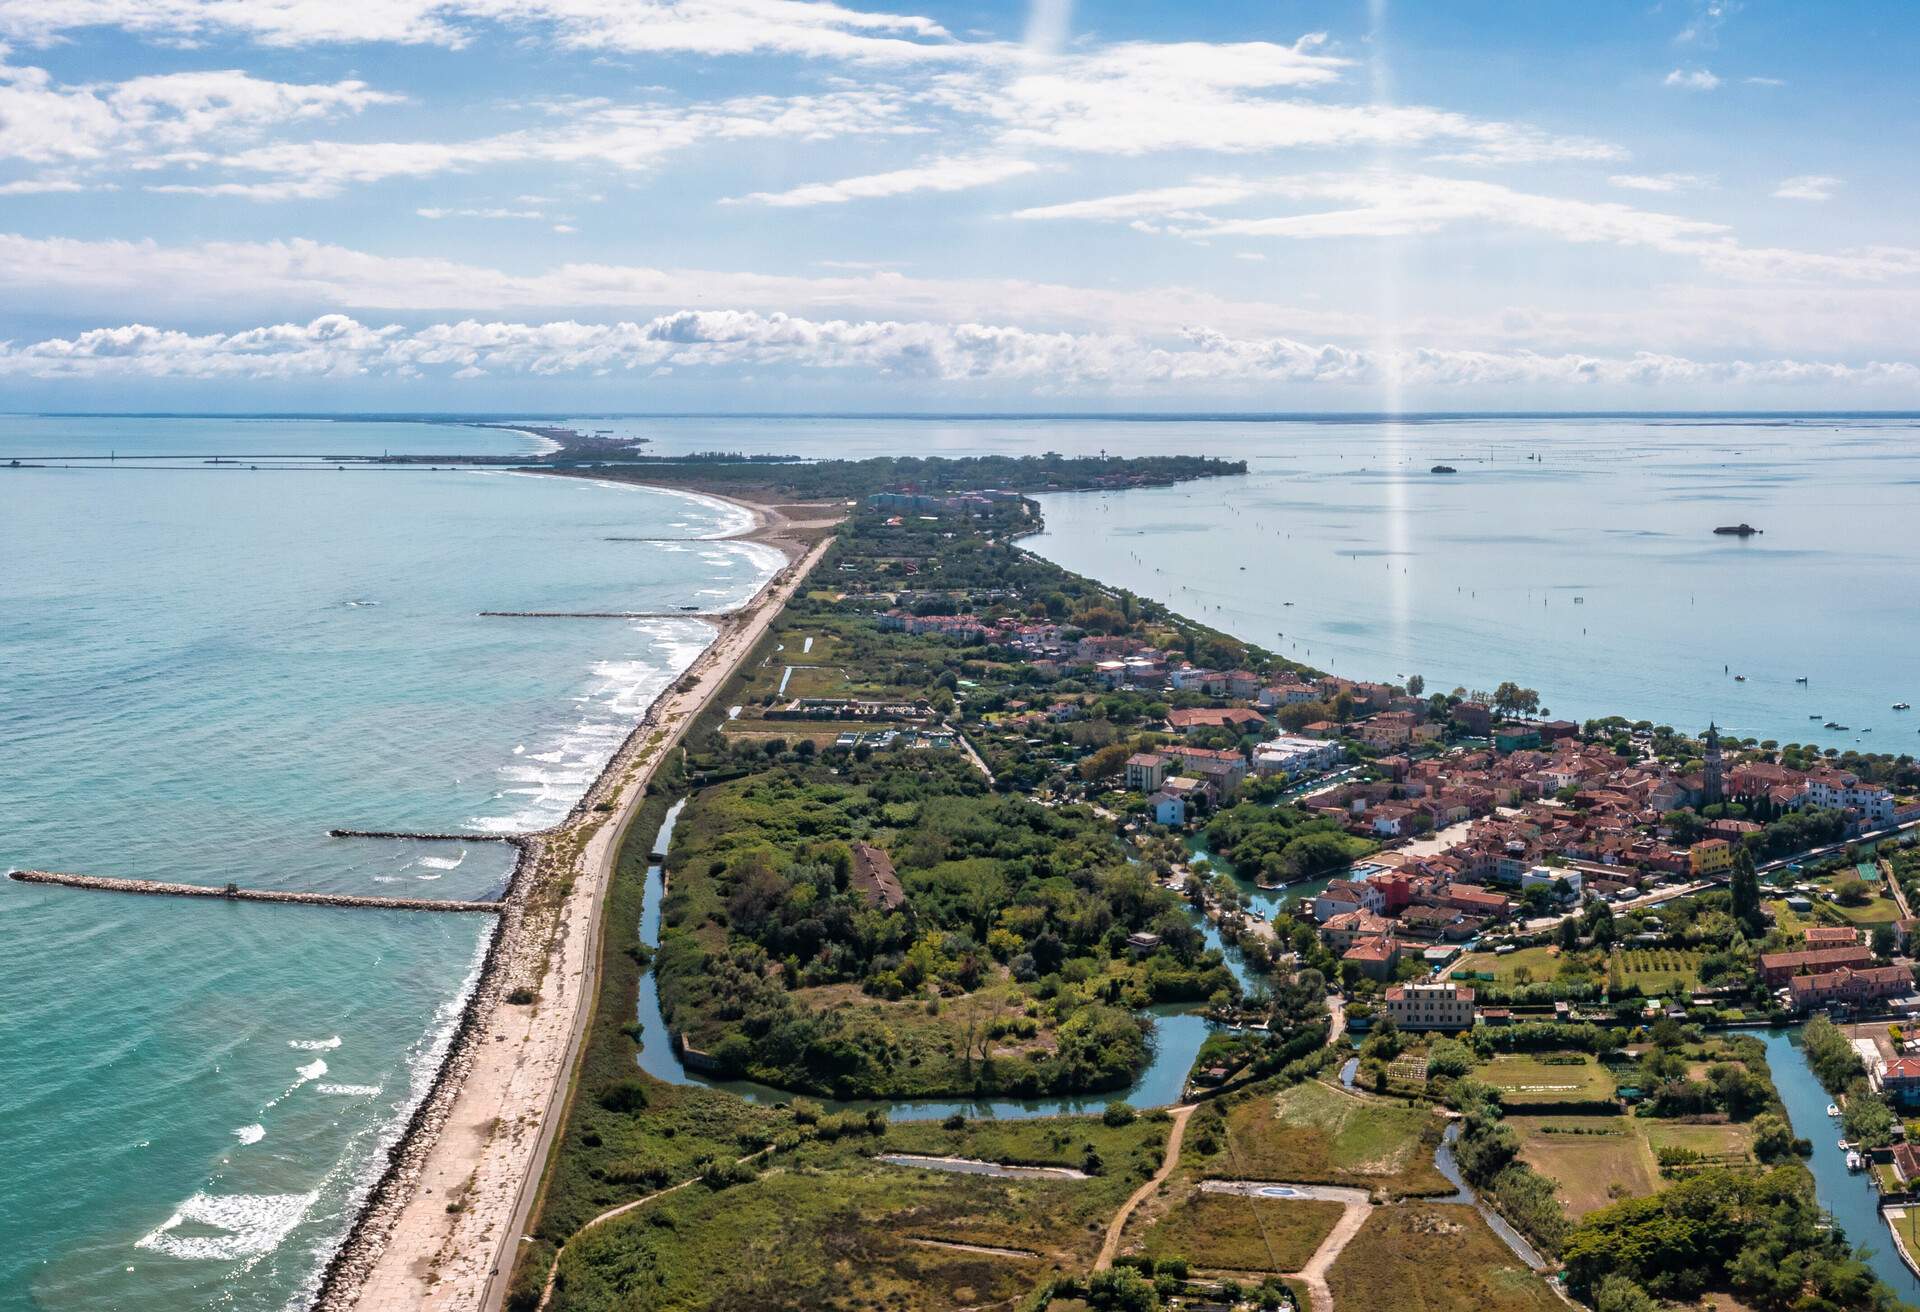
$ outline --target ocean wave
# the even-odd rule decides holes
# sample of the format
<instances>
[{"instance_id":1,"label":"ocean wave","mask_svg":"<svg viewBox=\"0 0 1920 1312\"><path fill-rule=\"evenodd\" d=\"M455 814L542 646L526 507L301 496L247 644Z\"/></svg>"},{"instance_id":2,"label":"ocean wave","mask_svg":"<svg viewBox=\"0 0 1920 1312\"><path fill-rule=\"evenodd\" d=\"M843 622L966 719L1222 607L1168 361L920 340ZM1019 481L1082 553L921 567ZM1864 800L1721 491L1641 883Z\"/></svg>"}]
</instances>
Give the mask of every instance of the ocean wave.
<instances>
[{"instance_id":1,"label":"ocean wave","mask_svg":"<svg viewBox=\"0 0 1920 1312\"><path fill-rule=\"evenodd\" d=\"M293 1049L307 1051L328 1051L336 1049L342 1046L342 1039L336 1035L327 1039L321 1040L288 1040L288 1046Z\"/></svg>"},{"instance_id":2,"label":"ocean wave","mask_svg":"<svg viewBox=\"0 0 1920 1312\"><path fill-rule=\"evenodd\" d=\"M256 1143L265 1137L266 1131L263 1125L255 1123L233 1129L232 1133L244 1146Z\"/></svg>"},{"instance_id":3,"label":"ocean wave","mask_svg":"<svg viewBox=\"0 0 1920 1312\"><path fill-rule=\"evenodd\" d=\"M333 1096L370 1097L378 1096L382 1091L381 1085L354 1084L323 1082L315 1086L317 1092L324 1095Z\"/></svg>"},{"instance_id":4,"label":"ocean wave","mask_svg":"<svg viewBox=\"0 0 1920 1312\"><path fill-rule=\"evenodd\" d=\"M428 881L439 880L445 875L438 873L432 874L420 874L415 876L416 880L423 881Z\"/></svg>"},{"instance_id":5,"label":"ocean wave","mask_svg":"<svg viewBox=\"0 0 1920 1312\"><path fill-rule=\"evenodd\" d=\"M466 856L466 850L462 849L460 855L456 858L421 857L416 864L426 868L445 871L459 868Z\"/></svg>"},{"instance_id":6,"label":"ocean wave","mask_svg":"<svg viewBox=\"0 0 1920 1312\"><path fill-rule=\"evenodd\" d=\"M184 1260L230 1261L261 1256L274 1251L304 1217L318 1197L317 1192L301 1194L254 1194L214 1195L196 1193L180 1205L165 1223L137 1241L135 1246ZM187 1225L220 1233L174 1234L177 1229Z\"/></svg>"}]
</instances>

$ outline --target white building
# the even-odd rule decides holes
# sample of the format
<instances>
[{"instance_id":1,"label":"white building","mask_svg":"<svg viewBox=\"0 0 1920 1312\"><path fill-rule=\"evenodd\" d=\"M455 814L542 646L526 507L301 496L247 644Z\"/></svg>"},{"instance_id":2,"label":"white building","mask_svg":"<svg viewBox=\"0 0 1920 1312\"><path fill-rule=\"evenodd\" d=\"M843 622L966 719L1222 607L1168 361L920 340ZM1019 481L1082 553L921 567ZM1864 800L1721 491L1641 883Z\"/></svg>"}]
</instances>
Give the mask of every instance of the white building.
<instances>
[{"instance_id":1,"label":"white building","mask_svg":"<svg viewBox=\"0 0 1920 1312\"><path fill-rule=\"evenodd\" d=\"M1293 778L1334 767L1344 760L1346 750L1339 742L1309 738L1295 735L1282 735L1255 746L1253 754L1254 773L1262 777L1278 774Z\"/></svg>"},{"instance_id":2,"label":"white building","mask_svg":"<svg viewBox=\"0 0 1920 1312\"><path fill-rule=\"evenodd\" d=\"M1184 824L1186 819L1186 806L1182 797L1161 790L1149 796L1148 803L1155 823L1166 826L1176 827Z\"/></svg>"},{"instance_id":3,"label":"white building","mask_svg":"<svg viewBox=\"0 0 1920 1312\"><path fill-rule=\"evenodd\" d=\"M1571 867L1558 868L1544 865L1535 865L1522 874L1520 884L1522 891L1530 887L1541 885L1551 888L1559 881L1564 880L1575 901L1583 897L1583 880L1581 871Z\"/></svg>"},{"instance_id":4,"label":"white building","mask_svg":"<svg viewBox=\"0 0 1920 1312\"><path fill-rule=\"evenodd\" d=\"M1895 805L1893 795L1884 787L1860 781L1857 777L1844 772L1823 770L1810 775L1805 781L1799 800L1799 805L1825 809L1849 809L1859 811L1868 827L1883 827L1894 822Z\"/></svg>"}]
</instances>

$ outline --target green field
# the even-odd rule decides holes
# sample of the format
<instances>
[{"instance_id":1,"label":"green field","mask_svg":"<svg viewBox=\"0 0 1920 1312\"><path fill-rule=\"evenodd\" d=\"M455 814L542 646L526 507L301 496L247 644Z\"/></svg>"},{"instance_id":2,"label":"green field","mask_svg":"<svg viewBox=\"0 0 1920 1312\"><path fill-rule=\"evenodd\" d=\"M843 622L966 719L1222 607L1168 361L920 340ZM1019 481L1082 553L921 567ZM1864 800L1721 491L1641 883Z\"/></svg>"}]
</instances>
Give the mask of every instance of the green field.
<instances>
[{"instance_id":1,"label":"green field","mask_svg":"<svg viewBox=\"0 0 1920 1312\"><path fill-rule=\"evenodd\" d=\"M1455 979L1471 974L1479 977L1491 976L1496 982L1506 985L1530 982L1548 982L1557 978L1563 966L1558 948L1543 946L1523 948L1508 954L1477 952L1463 957L1455 972Z\"/></svg>"},{"instance_id":2,"label":"green field","mask_svg":"<svg viewBox=\"0 0 1920 1312\"><path fill-rule=\"evenodd\" d=\"M1407 1205L1375 1209L1358 1236L1346 1247L1328 1275L1334 1306L1342 1312L1562 1312L1564 1306L1541 1277L1531 1272L1491 1230L1471 1206Z\"/></svg>"},{"instance_id":3,"label":"green field","mask_svg":"<svg viewBox=\"0 0 1920 1312\"><path fill-rule=\"evenodd\" d=\"M1474 1071L1474 1078L1502 1093L1505 1100L1512 1103L1586 1102L1612 1098L1615 1090L1615 1081L1598 1062L1584 1053L1535 1055L1503 1054L1496 1056L1487 1066ZM1578 1064L1558 1064L1545 1060L1547 1056L1580 1058Z\"/></svg>"},{"instance_id":4,"label":"green field","mask_svg":"<svg viewBox=\"0 0 1920 1312\"><path fill-rule=\"evenodd\" d=\"M1141 1235L1136 1250L1155 1258L1184 1257L1194 1268L1245 1273L1283 1274L1300 1270L1333 1228L1345 1208L1338 1202L1262 1199L1239 1195L1195 1191L1177 1203Z\"/></svg>"},{"instance_id":5,"label":"green field","mask_svg":"<svg viewBox=\"0 0 1920 1312\"><path fill-rule=\"evenodd\" d=\"M1335 1183L1375 1189L1393 1195L1451 1192L1451 1187L1432 1165L1432 1155L1443 1125L1427 1108L1351 1094L1317 1081L1308 1081L1280 1092L1256 1091L1230 1101L1225 1117L1225 1137L1214 1154L1197 1154L1204 1176L1298 1183ZM1201 1139L1190 1125L1186 1141L1191 1151Z\"/></svg>"}]
</instances>

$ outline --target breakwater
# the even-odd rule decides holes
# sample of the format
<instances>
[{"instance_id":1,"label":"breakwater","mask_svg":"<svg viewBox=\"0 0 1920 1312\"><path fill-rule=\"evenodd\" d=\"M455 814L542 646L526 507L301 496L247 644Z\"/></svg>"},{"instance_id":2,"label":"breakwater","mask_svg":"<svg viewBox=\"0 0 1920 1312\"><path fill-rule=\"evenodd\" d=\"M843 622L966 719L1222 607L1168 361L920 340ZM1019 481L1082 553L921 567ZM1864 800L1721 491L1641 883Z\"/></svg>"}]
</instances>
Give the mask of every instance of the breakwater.
<instances>
[{"instance_id":1,"label":"breakwater","mask_svg":"<svg viewBox=\"0 0 1920 1312\"><path fill-rule=\"evenodd\" d=\"M487 618L578 619L660 619L717 618L714 614L697 610L661 611L480 611L479 616Z\"/></svg>"},{"instance_id":2,"label":"breakwater","mask_svg":"<svg viewBox=\"0 0 1920 1312\"><path fill-rule=\"evenodd\" d=\"M337 838L423 841L474 843L490 842L517 845L523 842L525 836L517 834L452 833L364 830L344 828L335 828L328 831L328 837Z\"/></svg>"},{"instance_id":3,"label":"breakwater","mask_svg":"<svg viewBox=\"0 0 1920 1312\"><path fill-rule=\"evenodd\" d=\"M468 913L498 913L503 906L500 902L418 898L404 898L241 888L235 885L213 886L35 870L11 870L8 877L18 882L141 895L193 897L334 907Z\"/></svg>"}]
</instances>

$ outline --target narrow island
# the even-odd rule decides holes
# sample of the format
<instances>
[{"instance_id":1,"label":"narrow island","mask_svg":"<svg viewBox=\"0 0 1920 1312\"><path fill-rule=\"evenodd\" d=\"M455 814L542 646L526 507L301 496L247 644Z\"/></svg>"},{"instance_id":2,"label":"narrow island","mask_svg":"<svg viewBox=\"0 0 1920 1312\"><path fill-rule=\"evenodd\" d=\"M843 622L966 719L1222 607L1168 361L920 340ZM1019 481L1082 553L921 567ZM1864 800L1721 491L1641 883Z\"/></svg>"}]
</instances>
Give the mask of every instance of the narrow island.
<instances>
[{"instance_id":1,"label":"narrow island","mask_svg":"<svg viewBox=\"0 0 1920 1312\"><path fill-rule=\"evenodd\" d=\"M1815 1070L1867 1179L1898 1196L1899 1007L1915 990L1902 935L1920 862L1894 839L1920 821L1912 759L1833 754L1624 720L1551 721L1530 688L1443 692L1335 678L1034 556L1019 545L1041 525L1032 494L1232 476L1236 465L1199 459L790 462L641 458L556 472L695 490L745 504L792 561L655 706L568 824L538 839L448 1070L321 1294L321 1307L604 1309L1144 1309L1198 1303L1313 1312L1384 1307L1381 1292L1420 1287L1429 1309L1546 1312L1566 1306L1545 1275L1587 1306L1647 1312L1660 1305L1891 1310L1892 1296L1852 1246L1888 1238L1830 1226L1814 1188L1834 1134L1802 1105ZM1837 1007L1881 1055L1806 1024L1806 1065L1782 1033L1740 1030Z\"/></svg>"}]
</instances>

